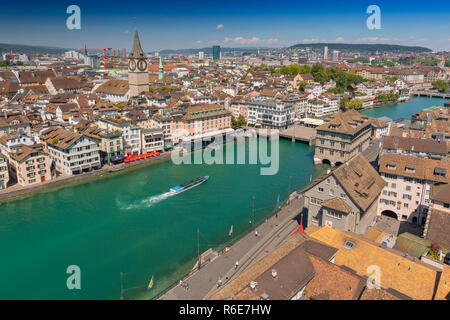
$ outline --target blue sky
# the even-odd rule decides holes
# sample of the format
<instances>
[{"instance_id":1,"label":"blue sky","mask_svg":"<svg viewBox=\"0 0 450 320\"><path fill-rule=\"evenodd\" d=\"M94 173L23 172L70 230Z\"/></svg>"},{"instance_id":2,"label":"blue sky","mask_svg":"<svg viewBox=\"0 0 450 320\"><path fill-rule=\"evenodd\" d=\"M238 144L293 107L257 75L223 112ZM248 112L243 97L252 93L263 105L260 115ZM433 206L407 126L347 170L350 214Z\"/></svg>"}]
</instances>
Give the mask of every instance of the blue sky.
<instances>
[{"instance_id":1,"label":"blue sky","mask_svg":"<svg viewBox=\"0 0 450 320\"><path fill-rule=\"evenodd\" d=\"M274 1L236 0L182 1L177 0L167 1L93 0L25 1L2 1L0 8L0 42L36 45L45 45L71 48L84 47L85 42L89 47L131 48L134 27L138 28L144 50L149 51L165 49L196 48L207 47L217 44L227 47L278 47L289 46L297 43L320 42L365 43L383 43L425 46L437 50L450 50L450 1L435 1L426 3L414 0L406 1L310 1L292 1L282 0ZM67 7L74 4L81 8L81 30L70 30L66 29ZM381 8L381 30L369 30L366 26L366 21L369 16L366 12L367 6L374 4Z\"/></svg>"}]
</instances>

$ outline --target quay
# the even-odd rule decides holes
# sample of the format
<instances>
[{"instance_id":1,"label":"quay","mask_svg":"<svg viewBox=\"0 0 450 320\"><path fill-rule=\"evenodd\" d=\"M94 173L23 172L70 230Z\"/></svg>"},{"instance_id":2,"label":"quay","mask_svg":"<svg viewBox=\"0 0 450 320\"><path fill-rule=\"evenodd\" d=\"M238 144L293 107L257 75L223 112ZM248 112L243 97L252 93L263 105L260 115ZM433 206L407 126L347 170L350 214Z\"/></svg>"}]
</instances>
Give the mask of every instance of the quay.
<instances>
[{"instance_id":1,"label":"quay","mask_svg":"<svg viewBox=\"0 0 450 320\"><path fill-rule=\"evenodd\" d=\"M230 247L218 253L213 253L211 249L202 255L201 269L198 269L198 262L194 267L190 273L182 279L183 283L188 283L189 289L187 290L175 283L169 288L154 299L163 300L201 300L206 299L217 291L217 284L219 277L222 281L222 285L225 285L277 247L293 233L299 227L301 211L303 207L303 198L295 192L290 197L289 202L279 210L274 215L258 226L253 227L258 231L258 237L251 231L238 240ZM238 266L235 270L235 261L239 262ZM207 257L208 261L202 262Z\"/></svg>"},{"instance_id":2,"label":"quay","mask_svg":"<svg viewBox=\"0 0 450 320\"><path fill-rule=\"evenodd\" d=\"M22 196L30 195L30 194L64 186L77 182L84 181L95 177L99 177L104 175L113 173L135 167L137 167L152 163L166 158L170 156L170 152L165 152L157 156L128 163L123 163L115 165L107 166L106 165L99 169L82 174L69 176L70 175L62 175L54 179L35 185L30 185L26 187L16 184L0 191L0 202L6 200Z\"/></svg>"}]
</instances>

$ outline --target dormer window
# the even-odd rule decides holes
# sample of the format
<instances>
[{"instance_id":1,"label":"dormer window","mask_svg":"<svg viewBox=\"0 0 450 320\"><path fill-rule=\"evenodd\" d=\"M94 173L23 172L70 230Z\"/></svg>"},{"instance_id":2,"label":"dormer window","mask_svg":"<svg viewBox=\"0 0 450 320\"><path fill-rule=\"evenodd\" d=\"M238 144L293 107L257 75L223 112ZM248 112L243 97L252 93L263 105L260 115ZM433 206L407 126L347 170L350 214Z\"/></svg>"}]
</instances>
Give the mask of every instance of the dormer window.
<instances>
[{"instance_id":1,"label":"dormer window","mask_svg":"<svg viewBox=\"0 0 450 320\"><path fill-rule=\"evenodd\" d=\"M394 170L395 168L396 170L396 165L394 164L387 164L387 168L390 169Z\"/></svg>"},{"instance_id":2,"label":"dormer window","mask_svg":"<svg viewBox=\"0 0 450 320\"><path fill-rule=\"evenodd\" d=\"M446 173L446 169L438 167L437 166L434 170L434 175L442 177L445 177Z\"/></svg>"},{"instance_id":3,"label":"dormer window","mask_svg":"<svg viewBox=\"0 0 450 320\"><path fill-rule=\"evenodd\" d=\"M406 172L409 172L414 173L415 172L415 168L411 167L408 167L408 165L405 169Z\"/></svg>"}]
</instances>

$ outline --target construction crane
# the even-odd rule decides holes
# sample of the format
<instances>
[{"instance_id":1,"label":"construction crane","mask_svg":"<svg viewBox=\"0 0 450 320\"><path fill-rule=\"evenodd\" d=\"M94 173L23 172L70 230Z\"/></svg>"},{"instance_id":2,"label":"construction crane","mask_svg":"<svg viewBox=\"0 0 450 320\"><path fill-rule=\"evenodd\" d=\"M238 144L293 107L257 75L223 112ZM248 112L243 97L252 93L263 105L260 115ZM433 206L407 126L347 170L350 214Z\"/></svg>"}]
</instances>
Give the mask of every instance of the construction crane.
<instances>
[{"instance_id":1,"label":"construction crane","mask_svg":"<svg viewBox=\"0 0 450 320\"><path fill-rule=\"evenodd\" d=\"M110 51L113 49L111 48L86 48L86 45L85 48L77 48L77 50L83 50L85 51L85 55L87 55L87 50L102 50L103 52L104 64L105 74L107 71L107 50Z\"/></svg>"}]
</instances>

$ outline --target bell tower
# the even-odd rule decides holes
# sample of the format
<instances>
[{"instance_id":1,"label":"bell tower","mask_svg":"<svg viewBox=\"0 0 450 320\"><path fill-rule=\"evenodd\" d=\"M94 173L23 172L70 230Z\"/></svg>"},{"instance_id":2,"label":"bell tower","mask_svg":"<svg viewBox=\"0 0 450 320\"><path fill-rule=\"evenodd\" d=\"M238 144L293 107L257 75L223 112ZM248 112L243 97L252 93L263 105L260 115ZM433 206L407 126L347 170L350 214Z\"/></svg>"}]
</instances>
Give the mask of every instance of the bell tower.
<instances>
[{"instance_id":1,"label":"bell tower","mask_svg":"<svg viewBox=\"0 0 450 320\"><path fill-rule=\"evenodd\" d=\"M132 50L128 57L128 77L129 81L130 97L138 96L143 92L149 91L149 82L148 67L145 53L142 49L137 30L136 30L134 35L134 39L133 46Z\"/></svg>"}]
</instances>

